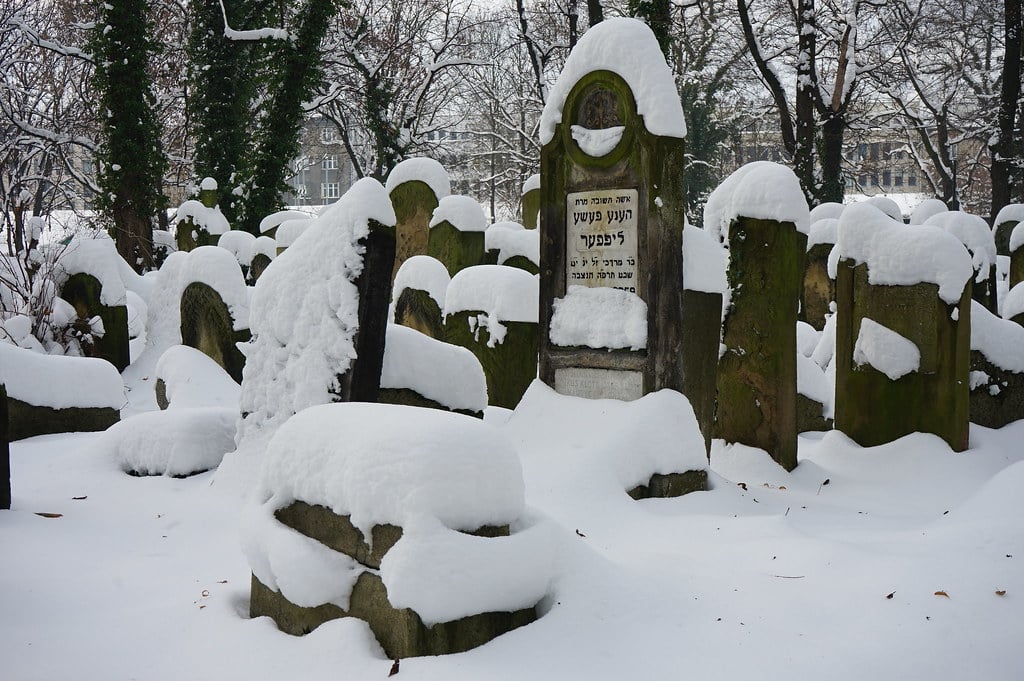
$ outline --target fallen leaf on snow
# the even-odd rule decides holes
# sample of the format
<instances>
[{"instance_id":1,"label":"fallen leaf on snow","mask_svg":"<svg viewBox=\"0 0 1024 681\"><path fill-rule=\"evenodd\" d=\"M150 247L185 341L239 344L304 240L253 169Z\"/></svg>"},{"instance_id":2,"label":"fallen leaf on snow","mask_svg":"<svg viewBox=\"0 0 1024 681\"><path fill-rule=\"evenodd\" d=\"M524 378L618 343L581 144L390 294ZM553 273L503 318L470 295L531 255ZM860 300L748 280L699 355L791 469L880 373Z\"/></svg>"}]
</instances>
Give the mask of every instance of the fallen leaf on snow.
<instances>
[{"instance_id":1,"label":"fallen leaf on snow","mask_svg":"<svg viewBox=\"0 0 1024 681\"><path fill-rule=\"evenodd\" d=\"M893 599L894 597L895 592L890 592L886 597L886 599Z\"/></svg>"},{"instance_id":2,"label":"fallen leaf on snow","mask_svg":"<svg viewBox=\"0 0 1024 681\"><path fill-rule=\"evenodd\" d=\"M59 513L43 512L36 512L35 514L41 517L46 518L59 518L63 517L63 514Z\"/></svg>"},{"instance_id":3,"label":"fallen leaf on snow","mask_svg":"<svg viewBox=\"0 0 1024 681\"><path fill-rule=\"evenodd\" d=\"M933 594L936 596L939 596L947 598L947 599L951 597L949 595L946 591L940 590L941 591L937 591Z\"/></svg>"},{"instance_id":4,"label":"fallen leaf on snow","mask_svg":"<svg viewBox=\"0 0 1024 681\"><path fill-rule=\"evenodd\" d=\"M996 589L995 594L1002 597L1003 596L1005 596L1006 592L1005 590L997 590Z\"/></svg>"}]
</instances>

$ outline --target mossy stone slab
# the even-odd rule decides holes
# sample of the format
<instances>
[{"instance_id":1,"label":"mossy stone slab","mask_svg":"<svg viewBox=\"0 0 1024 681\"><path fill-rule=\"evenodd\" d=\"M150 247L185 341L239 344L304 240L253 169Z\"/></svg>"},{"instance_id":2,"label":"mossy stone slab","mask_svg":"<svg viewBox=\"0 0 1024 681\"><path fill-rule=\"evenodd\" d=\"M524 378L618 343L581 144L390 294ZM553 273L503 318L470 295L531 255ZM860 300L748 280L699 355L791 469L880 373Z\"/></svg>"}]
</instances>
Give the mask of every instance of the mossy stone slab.
<instances>
[{"instance_id":1,"label":"mossy stone slab","mask_svg":"<svg viewBox=\"0 0 1024 681\"><path fill-rule=\"evenodd\" d=\"M492 332L475 321L485 312L481 311L464 311L445 317L445 341L469 349L480 362L486 378L489 404L513 410L537 374L538 334L538 324L531 322L519 322L501 321L506 330L503 340L489 347Z\"/></svg>"},{"instance_id":2,"label":"mossy stone slab","mask_svg":"<svg viewBox=\"0 0 1024 681\"><path fill-rule=\"evenodd\" d=\"M970 357L970 369L972 373L976 371L983 372L990 377L987 383L970 391L970 422L990 428L1000 428L1024 417L1024 374L1016 373L997 367L987 360L983 354L978 351L972 351Z\"/></svg>"},{"instance_id":3,"label":"mossy stone slab","mask_svg":"<svg viewBox=\"0 0 1024 681\"><path fill-rule=\"evenodd\" d=\"M433 211L438 207L439 199L427 183L419 180L411 180L395 186L389 194L396 216L396 253L392 276L392 280L403 263L412 256L428 254L429 224Z\"/></svg>"},{"instance_id":4,"label":"mossy stone slab","mask_svg":"<svg viewBox=\"0 0 1024 681\"><path fill-rule=\"evenodd\" d=\"M229 309L217 291L205 283L193 282L186 287L182 293L180 305L181 335L183 344L198 349L215 361L237 382L241 383L245 358L235 343L248 341L251 336L249 329L234 330L234 322Z\"/></svg>"},{"instance_id":5,"label":"mossy stone slab","mask_svg":"<svg viewBox=\"0 0 1024 681\"><path fill-rule=\"evenodd\" d=\"M106 306L101 303L102 285L96 277L85 273L78 273L71 276L61 289L61 297L75 307L79 318L86 320L98 315L103 322L104 332L102 337L96 337L92 348L85 348L88 356L101 358L109 362L121 372L130 364L128 321L128 314L126 305Z\"/></svg>"},{"instance_id":6,"label":"mossy stone slab","mask_svg":"<svg viewBox=\"0 0 1024 681\"><path fill-rule=\"evenodd\" d=\"M629 496L636 500L654 498L672 498L679 497L692 492L708 490L707 479L707 470L692 470L681 473L653 474L646 485L640 485L628 491Z\"/></svg>"},{"instance_id":7,"label":"mossy stone slab","mask_svg":"<svg viewBox=\"0 0 1024 681\"><path fill-rule=\"evenodd\" d=\"M828 259L834 244L821 243L815 245L806 253L801 292L800 320L806 322L819 331L824 329L826 316L830 311L830 305L835 299L836 293L835 282L828 274Z\"/></svg>"},{"instance_id":8,"label":"mossy stone slab","mask_svg":"<svg viewBox=\"0 0 1024 681\"><path fill-rule=\"evenodd\" d=\"M17 399L8 397L8 439L14 441L38 435L74 432L90 432L103 431L119 421L120 416L118 409L102 407L74 407L58 409L49 407L32 405Z\"/></svg>"}]
</instances>

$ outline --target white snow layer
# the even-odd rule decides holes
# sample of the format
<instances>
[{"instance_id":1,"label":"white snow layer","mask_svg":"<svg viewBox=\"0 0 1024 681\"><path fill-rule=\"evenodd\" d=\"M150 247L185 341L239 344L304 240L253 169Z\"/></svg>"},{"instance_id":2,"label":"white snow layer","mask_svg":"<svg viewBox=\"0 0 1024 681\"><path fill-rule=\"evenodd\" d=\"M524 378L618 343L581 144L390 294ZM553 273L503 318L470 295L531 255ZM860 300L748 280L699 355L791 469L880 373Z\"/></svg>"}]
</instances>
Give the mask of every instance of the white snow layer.
<instances>
[{"instance_id":1,"label":"white snow layer","mask_svg":"<svg viewBox=\"0 0 1024 681\"><path fill-rule=\"evenodd\" d=\"M797 347L799 353L807 357L811 357L821 340L822 334L811 325L805 322L798 321L796 325Z\"/></svg>"},{"instance_id":2,"label":"white snow layer","mask_svg":"<svg viewBox=\"0 0 1024 681\"><path fill-rule=\"evenodd\" d=\"M1012 203L1003 207L999 212L992 224L997 227L1004 222L1024 222L1024 204L1020 203Z\"/></svg>"},{"instance_id":3,"label":"white snow layer","mask_svg":"<svg viewBox=\"0 0 1024 681\"><path fill-rule=\"evenodd\" d=\"M838 219L845 208L844 204L833 202L825 202L810 209L809 214L809 223L813 225L817 221L825 219Z\"/></svg>"},{"instance_id":4,"label":"white snow layer","mask_svg":"<svg viewBox=\"0 0 1024 681\"><path fill-rule=\"evenodd\" d=\"M596 348L641 350L646 348L647 336L647 304L634 293L608 287L587 287L574 285L569 287L565 298L554 299L548 339L555 345L564 347L581 346Z\"/></svg>"},{"instance_id":5,"label":"white snow layer","mask_svg":"<svg viewBox=\"0 0 1024 681\"><path fill-rule=\"evenodd\" d=\"M275 246L278 248L287 248L294 244L297 239L302 235L315 219L307 216L303 218L289 219L280 223L275 234Z\"/></svg>"},{"instance_id":6,"label":"white snow layer","mask_svg":"<svg viewBox=\"0 0 1024 681\"><path fill-rule=\"evenodd\" d=\"M267 236L261 236L256 238L252 245L252 256L254 257L261 254L272 260L276 258L277 252L277 243L274 238Z\"/></svg>"},{"instance_id":7,"label":"white snow layer","mask_svg":"<svg viewBox=\"0 0 1024 681\"><path fill-rule=\"evenodd\" d=\"M549 466L553 463L581 469L574 474L598 485L599 479L623 492L648 483L652 475L706 469L708 465L703 440L689 401L677 391L661 390L628 402L606 399L588 399L562 395L539 380L535 380L528 389L508 421L502 429L523 454L529 453L530 461Z\"/></svg>"},{"instance_id":8,"label":"white snow layer","mask_svg":"<svg viewBox=\"0 0 1024 681\"><path fill-rule=\"evenodd\" d=\"M894 220L899 222L903 222L902 212L899 205L892 199L885 196L872 196L862 201L862 203L866 203L874 206Z\"/></svg>"},{"instance_id":9,"label":"white snow layer","mask_svg":"<svg viewBox=\"0 0 1024 681\"><path fill-rule=\"evenodd\" d=\"M449 195L441 198L437 207L434 211L428 227L434 227L445 221L449 222L456 229L462 232L484 232L487 227L487 220L482 207L476 200L471 197L462 195Z\"/></svg>"},{"instance_id":10,"label":"white snow layer","mask_svg":"<svg viewBox=\"0 0 1024 681\"><path fill-rule=\"evenodd\" d=\"M722 243L728 243L729 227L736 218L743 217L793 223L797 230L806 234L809 228L809 210L798 180L792 170L785 166L767 161L757 161L742 166L728 177L711 193L704 207L704 228Z\"/></svg>"},{"instance_id":11,"label":"white snow layer","mask_svg":"<svg viewBox=\"0 0 1024 681\"><path fill-rule=\"evenodd\" d=\"M375 179L363 178L312 222L305 235L270 264L257 282L252 299L251 328L254 338L247 347L240 408L246 415L239 432L239 441L269 425L272 429L306 407L331 402L338 387L338 376L345 373L355 356L354 336L358 328L358 293L354 282L362 270L363 247L359 243L368 233L370 220L391 226L396 222L394 212L385 190Z\"/></svg>"},{"instance_id":12,"label":"white snow layer","mask_svg":"<svg viewBox=\"0 0 1024 681\"><path fill-rule=\"evenodd\" d=\"M627 18L611 18L601 22L587 31L572 50L558 79L550 91L541 117L539 135L542 146L548 144L554 136L556 126L561 123L565 99L583 76L594 71L608 70L622 77L632 90L638 114L643 117L646 129L654 135L681 138L686 137L686 124L672 73L663 56L655 36L649 27L639 20Z\"/></svg>"},{"instance_id":13,"label":"white snow layer","mask_svg":"<svg viewBox=\"0 0 1024 681\"><path fill-rule=\"evenodd\" d=\"M924 224L936 226L948 232L960 240L967 249L971 255L973 267L978 273L974 281L981 282L987 281L996 261L996 247L993 233L984 218L961 211L945 211L937 214L927 219Z\"/></svg>"},{"instance_id":14,"label":"white snow layer","mask_svg":"<svg viewBox=\"0 0 1024 681\"><path fill-rule=\"evenodd\" d=\"M207 191L214 191L218 189L218 183L214 178L210 177L204 177L201 182L199 186L200 190Z\"/></svg>"},{"instance_id":15,"label":"white snow layer","mask_svg":"<svg viewBox=\"0 0 1024 681\"><path fill-rule=\"evenodd\" d=\"M686 290L714 293L724 293L728 287L726 270L727 264L727 253L723 248L706 230L685 224L683 234L683 285Z\"/></svg>"},{"instance_id":16,"label":"white snow layer","mask_svg":"<svg viewBox=\"0 0 1024 681\"><path fill-rule=\"evenodd\" d=\"M200 350L185 345L176 345L167 349L161 356L156 365L154 378L163 380L170 409L209 407L232 408L237 414L239 402L240 387L219 364Z\"/></svg>"},{"instance_id":17,"label":"white snow layer","mask_svg":"<svg viewBox=\"0 0 1024 681\"><path fill-rule=\"evenodd\" d=\"M503 264L509 259L516 256L522 256L539 266L540 258L540 235L539 230L527 230L517 223L496 223L487 228L485 235L485 250L499 250L497 265ZM510 225L519 225L517 229Z\"/></svg>"},{"instance_id":18,"label":"white snow layer","mask_svg":"<svg viewBox=\"0 0 1024 681\"><path fill-rule=\"evenodd\" d=\"M809 250L814 246L818 244L834 244L838 241L839 219L835 218L824 218L811 223L808 236L807 249Z\"/></svg>"},{"instance_id":19,"label":"white snow layer","mask_svg":"<svg viewBox=\"0 0 1024 681\"><path fill-rule=\"evenodd\" d=\"M1020 282L1011 289L1010 289L1000 304L1001 314L1004 319L1010 319L1024 313L1024 282Z\"/></svg>"},{"instance_id":20,"label":"white snow layer","mask_svg":"<svg viewBox=\"0 0 1024 681\"><path fill-rule=\"evenodd\" d=\"M532 174L524 183L521 192L524 195L531 191L540 189L541 185L541 179L540 174Z\"/></svg>"},{"instance_id":21,"label":"white snow layer","mask_svg":"<svg viewBox=\"0 0 1024 681\"><path fill-rule=\"evenodd\" d=\"M60 409L75 407L121 409L126 403L124 385L120 375L113 365L103 359L44 354L15 346L6 342L0 342L0 381L5 383L8 396L31 405Z\"/></svg>"},{"instance_id":22,"label":"white snow layer","mask_svg":"<svg viewBox=\"0 0 1024 681\"><path fill-rule=\"evenodd\" d=\"M853 359L857 365L868 365L887 375L893 381L909 373L918 371L920 366L920 351L915 343L896 332L868 318L863 318L854 348Z\"/></svg>"},{"instance_id":23,"label":"white snow layer","mask_svg":"<svg viewBox=\"0 0 1024 681\"><path fill-rule=\"evenodd\" d=\"M923 282L935 283L939 288L939 295L947 304L955 304L959 301L966 283L973 274L970 256L958 239L938 227L930 226L907 226L895 221L877 208L867 203L858 203L847 207L840 219L838 249L833 251L836 257L867 264L869 283L876 285L911 285Z\"/></svg>"},{"instance_id":24,"label":"white snow layer","mask_svg":"<svg viewBox=\"0 0 1024 681\"><path fill-rule=\"evenodd\" d=\"M387 328L386 346L380 383L380 388L408 388L453 410L465 410L481 412L487 407L487 393L486 380L482 367L472 352L465 348L442 342L405 326L389 324Z\"/></svg>"},{"instance_id":25,"label":"white snow layer","mask_svg":"<svg viewBox=\"0 0 1024 681\"><path fill-rule=\"evenodd\" d=\"M407 182L418 181L425 183L431 190L438 200L450 195L450 177L440 162L430 158L421 157L407 159L397 164L388 175L385 186L388 195L397 187Z\"/></svg>"},{"instance_id":26,"label":"white snow layer","mask_svg":"<svg viewBox=\"0 0 1024 681\"><path fill-rule=\"evenodd\" d=\"M111 426L97 442L98 451L111 454L122 471L148 475L184 476L213 469L218 466L225 453L234 450L234 440L238 415L237 408L194 408L141 413Z\"/></svg>"},{"instance_id":27,"label":"white snow layer","mask_svg":"<svg viewBox=\"0 0 1024 681\"><path fill-rule=\"evenodd\" d=\"M445 316L464 311L481 311L498 321L521 322L538 322L539 278L519 268L496 265L478 265L462 269L452 278L447 290L443 311Z\"/></svg>"},{"instance_id":28,"label":"white snow layer","mask_svg":"<svg viewBox=\"0 0 1024 681\"><path fill-rule=\"evenodd\" d=\"M254 252L254 245L256 237L246 231L233 229L222 234L218 240L218 246L233 254L241 267L250 265Z\"/></svg>"},{"instance_id":29,"label":"white snow layer","mask_svg":"<svg viewBox=\"0 0 1024 681\"><path fill-rule=\"evenodd\" d=\"M444 264L431 256L423 255L415 255L404 261L396 274L392 289L392 297L396 302L405 289L424 290L437 304L440 309L444 309L446 294L451 278Z\"/></svg>"},{"instance_id":30,"label":"white snow layer","mask_svg":"<svg viewBox=\"0 0 1024 681\"><path fill-rule=\"evenodd\" d=\"M831 418L834 411L832 407L833 397L833 388L826 375L825 371L810 358L799 352L797 352L797 393L823 404L822 413L827 418Z\"/></svg>"},{"instance_id":31,"label":"white snow layer","mask_svg":"<svg viewBox=\"0 0 1024 681\"><path fill-rule=\"evenodd\" d=\"M927 198L919 203L914 209L910 218L910 224L918 225L923 224L932 217L938 214L946 212L948 208L945 203L936 198Z\"/></svg>"},{"instance_id":32,"label":"white snow layer","mask_svg":"<svg viewBox=\"0 0 1024 681\"><path fill-rule=\"evenodd\" d=\"M571 137L586 155L597 158L607 155L617 147L625 131L625 126L617 126L599 129L590 129L577 125L571 125Z\"/></svg>"},{"instance_id":33,"label":"white snow layer","mask_svg":"<svg viewBox=\"0 0 1024 681\"><path fill-rule=\"evenodd\" d=\"M330 508L339 515L350 515L352 524L370 538L373 525L390 524L405 528L425 517L434 518L450 529L468 531L487 525L504 525L515 521L524 509L524 488L518 456L499 430L479 419L455 413L406 406L352 402L321 405L301 411L280 427L270 442L260 468L259 495L275 508L282 508L297 500Z\"/></svg>"},{"instance_id":34,"label":"white snow layer","mask_svg":"<svg viewBox=\"0 0 1024 681\"><path fill-rule=\"evenodd\" d=\"M1016 373L1024 373L1024 327L1014 322L995 316L983 305L972 300L971 315L971 349L981 352L989 362L1002 369Z\"/></svg>"},{"instance_id":35,"label":"white snow layer","mask_svg":"<svg viewBox=\"0 0 1024 681\"><path fill-rule=\"evenodd\" d=\"M57 262L57 266L61 272L58 285L62 286L72 275L80 273L88 274L96 278L101 285L100 302L106 306L118 306L126 304L125 285L122 279L119 261L123 260L117 251L113 240L104 236L96 238L82 237L73 239L61 253Z\"/></svg>"},{"instance_id":36,"label":"white snow layer","mask_svg":"<svg viewBox=\"0 0 1024 681\"><path fill-rule=\"evenodd\" d=\"M261 234L280 226L284 222L290 220L310 220L313 216L309 213L296 210L283 210L274 213L263 218L260 223L259 228Z\"/></svg>"},{"instance_id":37,"label":"white snow layer","mask_svg":"<svg viewBox=\"0 0 1024 681\"><path fill-rule=\"evenodd\" d=\"M191 220L192 225L202 228L210 235L220 235L230 230L230 225L225 217L218 207L209 208L199 201L192 199L186 201L179 206L173 219L175 224L185 220ZM178 227L188 229L188 223Z\"/></svg>"},{"instance_id":38,"label":"white snow layer","mask_svg":"<svg viewBox=\"0 0 1024 681\"><path fill-rule=\"evenodd\" d=\"M1024 226L1023 228L1024 222L1016 224L1011 232L1009 243L1009 251L1012 255L1021 245L1024 245Z\"/></svg>"}]
</instances>

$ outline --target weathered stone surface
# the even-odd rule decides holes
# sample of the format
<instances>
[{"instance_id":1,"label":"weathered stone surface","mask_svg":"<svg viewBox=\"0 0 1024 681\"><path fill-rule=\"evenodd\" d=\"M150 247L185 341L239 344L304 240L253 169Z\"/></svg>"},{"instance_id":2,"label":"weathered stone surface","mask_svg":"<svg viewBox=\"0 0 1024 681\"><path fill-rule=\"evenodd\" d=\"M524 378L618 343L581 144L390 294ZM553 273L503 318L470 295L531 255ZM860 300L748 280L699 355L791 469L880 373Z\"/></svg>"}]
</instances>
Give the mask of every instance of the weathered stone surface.
<instances>
[{"instance_id":1,"label":"weathered stone surface","mask_svg":"<svg viewBox=\"0 0 1024 681\"><path fill-rule=\"evenodd\" d=\"M797 398L796 412L797 420L797 432L800 433L811 431L825 431L832 430L834 426L833 420L825 417L822 415L823 407L822 403L804 395L798 393Z\"/></svg>"},{"instance_id":2,"label":"weathered stone surface","mask_svg":"<svg viewBox=\"0 0 1024 681\"><path fill-rule=\"evenodd\" d=\"M443 221L429 229L427 254L443 263L451 276L468 267L483 264L485 249L485 233L481 231L461 231L447 221Z\"/></svg>"},{"instance_id":3,"label":"weathered stone surface","mask_svg":"<svg viewBox=\"0 0 1024 681\"><path fill-rule=\"evenodd\" d=\"M186 287L182 293L180 308L182 344L198 349L218 363L236 382L241 383L245 358L236 345L237 342L247 342L251 337L248 329L234 330L234 321L227 306L218 292L208 285L200 282L193 282Z\"/></svg>"},{"instance_id":4,"label":"weathered stone surface","mask_svg":"<svg viewBox=\"0 0 1024 681\"><path fill-rule=\"evenodd\" d=\"M250 264L247 280L248 285L254 285L259 278L272 261L270 257L264 253L258 253L254 255Z\"/></svg>"},{"instance_id":5,"label":"weathered stone surface","mask_svg":"<svg viewBox=\"0 0 1024 681\"><path fill-rule=\"evenodd\" d=\"M682 308L683 328L681 361L683 365L683 394L689 399L705 442L706 453L710 456L711 441L714 428L717 376L721 326L722 294L688 290L682 292Z\"/></svg>"},{"instance_id":6,"label":"weathered stone surface","mask_svg":"<svg viewBox=\"0 0 1024 681\"><path fill-rule=\"evenodd\" d=\"M640 485L628 491L629 496L637 500L651 498L672 498L682 496L691 492L707 490L707 470L692 470L682 473L660 474L653 474L647 485Z\"/></svg>"},{"instance_id":7,"label":"weathered stone surface","mask_svg":"<svg viewBox=\"0 0 1024 681\"><path fill-rule=\"evenodd\" d=\"M1007 256L1011 255L1009 247L1009 243L1012 232L1018 222L1013 220L1003 222L995 226L994 232L994 236L996 244L997 254Z\"/></svg>"},{"instance_id":8,"label":"weathered stone surface","mask_svg":"<svg viewBox=\"0 0 1024 681\"><path fill-rule=\"evenodd\" d=\"M432 399L425 397L412 389L404 388L381 388L378 399L380 403L412 406L456 412L477 418L483 418L483 412L477 412L459 409L453 410Z\"/></svg>"},{"instance_id":9,"label":"weathered stone surface","mask_svg":"<svg viewBox=\"0 0 1024 681\"><path fill-rule=\"evenodd\" d=\"M154 387L155 396L159 409L166 410L169 406L169 400L167 396L167 387L165 381L161 378L157 378Z\"/></svg>"},{"instance_id":10,"label":"weathered stone surface","mask_svg":"<svg viewBox=\"0 0 1024 681\"><path fill-rule=\"evenodd\" d=\"M970 354L970 372L983 372L989 376L988 382L970 391L970 422L990 428L1000 428L1014 421L1024 418L1024 374L1014 373L995 366L979 351L973 350Z\"/></svg>"},{"instance_id":11,"label":"weathered stone surface","mask_svg":"<svg viewBox=\"0 0 1024 681\"><path fill-rule=\"evenodd\" d=\"M536 229L538 226L538 220L542 197L542 193L540 189L536 188L523 193L521 199L522 221L523 226L527 229Z\"/></svg>"},{"instance_id":12,"label":"weathered stone surface","mask_svg":"<svg viewBox=\"0 0 1024 681\"><path fill-rule=\"evenodd\" d=\"M1010 254L1009 287L1011 289L1017 284L1024 280L1024 248L1018 248L1017 251Z\"/></svg>"},{"instance_id":13,"label":"weathered stone surface","mask_svg":"<svg viewBox=\"0 0 1024 681\"><path fill-rule=\"evenodd\" d=\"M0 382L0 510L10 509L12 500L11 487L11 476L9 450L8 401L5 385Z\"/></svg>"},{"instance_id":14,"label":"weathered stone surface","mask_svg":"<svg viewBox=\"0 0 1024 681\"><path fill-rule=\"evenodd\" d=\"M371 531L371 542L367 543L362 532L352 525L348 516L341 516L322 506L297 501L275 513L276 518L285 525L307 536L315 539L332 549L346 555L371 568L379 569L381 559L402 536L402 528L391 525L375 525Z\"/></svg>"},{"instance_id":15,"label":"weathered stone surface","mask_svg":"<svg viewBox=\"0 0 1024 681\"><path fill-rule=\"evenodd\" d=\"M119 371L123 371L130 362L128 323L128 314L126 305L106 306L101 303L102 285L94 276L84 273L78 273L70 276L61 289L60 296L74 306L80 319L87 320L98 315L103 323L104 335L96 338L92 347L83 347L87 355L104 359L114 365Z\"/></svg>"},{"instance_id":16,"label":"weathered stone surface","mask_svg":"<svg viewBox=\"0 0 1024 681\"><path fill-rule=\"evenodd\" d=\"M497 263L502 265L522 269L532 274L539 274L539 266L527 257L522 255L516 255L506 259L503 263Z\"/></svg>"},{"instance_id":17,"label":"weathered stone surface","mask_svg":"<svg viewBox=\"0 0 1024 681\"><path fill-rule=\"evenodd\" d=\"M440 201L426 182L415 180L402 183L391 190L390 196L396 216L396 253L392 276L392 280L400 267L410 256L427 254L428 250L428 241L430 232L429 223L433 212Z\"/></svg>"},{"instance_id":18,"label":"weathered stone surface","mask_svg":"<svg viewBox=\"0 0 1024 681\"><path fill-rule=\"evenodd\" d=\"M395 303L395 323L415 329L428 336L440 340L444 338L444 327L441 310L437 302L426 291L419 289L406 288L402 292Z\"/></svg>"},{"instance_id":19,"label":"weathered stone surface","mask_svg":"<svg viewBox=\"0 0 1024 681\"><path fill-rule=\"evenodd\" d=\"M119 421L119 411L113 408L85 407L74 407L61 409L32 405L16 399L8 397L8 435L10 442L38 435L71 432L89 432L105 430Z\"/></svg>"},{"instance_id":20,"label":"weathered stone surface","mask_svg":"<svg viewBox=\"0 0 1024 681\"><path fill-rule=\"evenodd\" d=\"M475 325L471 327L470 320L484 313L480 311L465 311L446 316L444 341L469 349L480 362L486 377L489 404L510 409L514 409L537 374L538 324L531 322L521 322L503 321L499 323L506 328L504 339L490 347L491 333L488 328Z\"/></svg>"},{"instance_id":21,"label":"weathered stone surface","mask_svg":"<svg viewBox=\"0 0 1024 681\"><path fill-rule=\"evenodd\" d=\"M683 187L684 144L682 139L654 136L645 129L643 119L637 113L633 93L623 78L609 71L595 71L581 77L566 98L561 122L541 153L541 175L540 368L539 377L558 391L557 374L577 368L640 373L641 389L635 397L664 388L683 391L682 334L682 229L684 222ZM549 333L553 301L566 296L571 274L582 274L579 284L616 286L637 294L648 306L647 349L609 352L605 349L562 348L551 344ZM619 143L603 157L587 155L572 137L573 124L592 130L625 126ZM617 225L611 232L581 234L579 244L568 236L570 226L583 224L582 217L572 211L603 212L602 225ZM586 272L577 272L585 255L586 267L597 268L590 280ZM628 255L635 245L636 257ZM612 258L609 249L618 249Z\"/></svg>"},{"instance_id":22,"label":"weathered stone surface","mask_svg":"<svg viewBox=\"0 0 1024 681\"><path fill-rule=\"evenodd\" d=\"M954 451L964 451L968 445L970 399L968 378L970 347L970 282L966 285L955 316L953 306L941 301L936 284L921 283L910 286L873 286L868 283L867 265L854 265L846 260L839 262L837 282L836 369L836 427L862 446L876 446L917 431L935 434L944 439ZM852 353L865 316L914 342L920 351L920 369L894 380L870 366L855 366Z\"/></svg>"},{"instance_id":23,"label":"weathered stone surface","mask_svg":"<svg viewBox=\"0 0 1024 681\"><path fill-rule=\"evenodd\" d=\"M829 277L827 266L828 257L834 245L826 243L820 243L811 247L806 254L801 293L800 320L806 322L819 331L823 330L830 303L836 299L835 281Z\"/></svg>"},{"instance_id":24,"label":"weathered stone surface","mask_svg":"<svg viewBox=\"0 0 1024 681\"><path fill-rule=\"evenodd\" d=\"M797 464L796 397L796 336L797 306L801 277L801 252L796 227L791 223L739 218L730 225L730 259L728 281L733 293L732 305L724 321L723 341L727 349L718 363L716 437L762 449L787 470L792 470Z\"/></svg>"},{"instance_id":25,"label":"weathered stone surface","mask_svg":"<svg viewBox=\"0 0 1024 681\"><path fill-rule=\"evenodd\" d=\"M357 580L352 592L348 611L330 603L314 608L305 608L292 604L279 593L269 589L253 576L249 614L253 617L269 615L283 632L302 636L327 621L347 616L353 616L365 620L387 656L392 659L465 652L490 641L502 634L534 621L537 617L535 608L511 612L484 613L427 627L413 610L392 608L387 599L386 589L377 575L365 571Z\"/></svg>"}]
</instances>

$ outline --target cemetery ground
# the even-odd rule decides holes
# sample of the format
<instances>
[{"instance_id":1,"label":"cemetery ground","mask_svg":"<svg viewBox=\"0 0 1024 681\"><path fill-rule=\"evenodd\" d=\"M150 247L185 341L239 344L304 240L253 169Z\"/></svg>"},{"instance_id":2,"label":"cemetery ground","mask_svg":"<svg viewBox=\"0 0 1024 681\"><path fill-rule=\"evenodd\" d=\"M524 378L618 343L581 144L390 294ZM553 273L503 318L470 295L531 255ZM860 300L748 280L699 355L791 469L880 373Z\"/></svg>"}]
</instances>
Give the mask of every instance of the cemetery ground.
<instances>
[{"instance_id":1,"label":"cemetery ground","mask_svg":"<svg viewBox=\"0 0 1024 681\"><path fill-rule=\"evenodd\" d=\"M879 447L860 448L839 432L803 434L799 441L799 466L789 474L758 450L714 443L710 490L672 499L634 501L568 456L562 459L521 451L529 516L550 520L555 535L551 545L552 577L537 620L466 653L401 660L401 679L525 679L1019 679L1024 677L1024 569L1023 420L996 430L971 425L969 450L955 454L936 436L916 434ZM239 546L239 522L245 496L238 466L185 478L127 476L97 445L102 433L37 436L11 444L14 509L0 515L0 595L0 677L14 681L69 679L386 679L392 667L363 621L349 617L328 622L303 638L280 633L269 617L249 619L250 568ZM126 375L133 400L124 415L155 408L151 387L133 367ZM487 419L500 428L509 412L490 409ZM606 402L610 420L623 405Z\"/></svg>"}]
</instances>

